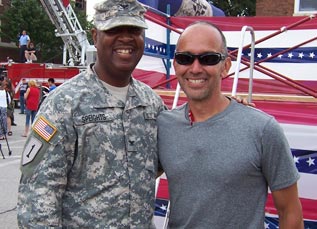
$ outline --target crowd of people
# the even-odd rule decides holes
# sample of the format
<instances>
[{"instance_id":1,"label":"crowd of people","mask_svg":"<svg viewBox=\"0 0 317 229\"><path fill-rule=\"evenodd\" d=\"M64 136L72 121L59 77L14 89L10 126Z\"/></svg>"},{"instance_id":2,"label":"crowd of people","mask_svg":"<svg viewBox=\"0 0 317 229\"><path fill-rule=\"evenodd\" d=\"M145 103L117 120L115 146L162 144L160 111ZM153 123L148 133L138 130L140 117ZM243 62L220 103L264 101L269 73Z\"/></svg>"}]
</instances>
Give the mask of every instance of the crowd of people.
<instances>
[{"instance_id":1,"label":"crowd of people","mask_svg":"<svg viewBox=\"0 0 317 229\"><path fill-rule=\"evenodd\" d=\"M146 24L144 18L145 8L135 0L105 0L95 5L94 27L91 32L98 58L84 71L57 88L45 99L38 112L23 149L21 163L21 177L18 196L18 223L21 228L153 228L155 179L161 172L165 171L170 185L171 212L169 218L169 228L264 228L264 207L269 187L279 214L279 228L303 228L302 210L297 191L298 174L291 155L289 146L281 129L274 118L260 111L225 96L221 93L221 79L226 76L231 65L223 33L215 25L204 22L196 22L184 30L177 43L174 61L175 73L188 99L188 103L171 111L167 110L161 98L147 85L134 79L131 75L143 54Z\"/></svg>"},{"instance_id":2,"label":"crowd of people","mask_svg":"<svg viewBox=\"0 0 317 229\"><path fill-rule=\"evenodd\" d=\"M27 137L29 130L30 125L33 123L35 117L41 103L47 95L43 89L44 88L34 80L30 80L22 79L20 84L18 85L19 89L19 104L20 114L25 114L25 123L24 132L21 137ZM14 97L15 91L10 79L5 77L0 82L0 140L4 140L6 136L12 136L13 134L11 127L17 125L14 121L14 116L15 104ZM53 78L51 78L47 81L47 85L52 86L51 82L55 82ZM54 84L55 88L57 86Z\"/></svg>"}]
</instances>

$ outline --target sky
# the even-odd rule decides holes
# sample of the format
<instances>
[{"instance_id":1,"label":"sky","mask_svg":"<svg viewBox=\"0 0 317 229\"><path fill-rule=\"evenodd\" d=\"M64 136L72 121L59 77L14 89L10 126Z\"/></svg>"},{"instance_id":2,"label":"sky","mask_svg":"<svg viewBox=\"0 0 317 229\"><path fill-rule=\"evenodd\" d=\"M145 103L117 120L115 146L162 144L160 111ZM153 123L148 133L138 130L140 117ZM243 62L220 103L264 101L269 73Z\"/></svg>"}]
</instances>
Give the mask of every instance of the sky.
<instances>
[{"instance_id":1,"label":"sky","mask_svg":"<svg viewBox=\"0 0 317 229\"><path fill-rule=\"evenodd\" d=\"M88 21L92 20L93 14L94 14L94 10L93 8L94 4L95 4L102 1L103 0L87 0L86 5L86 12Z\"/></svg>"}]
</instances>

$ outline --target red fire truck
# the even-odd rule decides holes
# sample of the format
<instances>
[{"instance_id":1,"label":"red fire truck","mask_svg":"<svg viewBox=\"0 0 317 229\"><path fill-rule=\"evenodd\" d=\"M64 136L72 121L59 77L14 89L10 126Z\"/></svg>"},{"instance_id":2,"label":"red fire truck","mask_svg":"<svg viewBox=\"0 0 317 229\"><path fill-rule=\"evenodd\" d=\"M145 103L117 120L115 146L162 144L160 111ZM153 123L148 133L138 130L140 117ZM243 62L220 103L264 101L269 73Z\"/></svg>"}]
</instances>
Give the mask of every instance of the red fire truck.
<instances>
[{"instance_id":1,"label":"red fire truck","mask_svg":"<svg viewBox=\"0 0 317 229\"><path fill-rule=\"evenodd\" d=\"M54 78L56 85L59 85L71 78L80 72L80 67L74 67L58 65L37 63L31 63L27 64L23 63L1 63L1 78L8 77L11 81L14 87L15 93L14 99L16 103L16 106L18 106L19 96L19 89L23 78L27 81L32 79L36 81L38 85L43 87L44 89L48 87L47 82L49 78Z\"/></svg>"}]
</instances>

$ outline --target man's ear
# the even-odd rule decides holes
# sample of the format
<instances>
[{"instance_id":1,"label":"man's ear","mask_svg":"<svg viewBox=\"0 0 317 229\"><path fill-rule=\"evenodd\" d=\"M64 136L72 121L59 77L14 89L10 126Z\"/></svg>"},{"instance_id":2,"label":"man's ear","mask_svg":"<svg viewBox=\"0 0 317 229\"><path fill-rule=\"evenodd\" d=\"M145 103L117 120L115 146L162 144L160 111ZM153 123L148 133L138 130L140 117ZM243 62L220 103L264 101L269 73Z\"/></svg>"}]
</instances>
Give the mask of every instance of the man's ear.
<instances>
[{"instance_id":1,"label":"man's ear","mask_svg":"<svg viewBox=\"0 0 317 229\"><path fill-rule=\"evenodd\" d=\"M175 59L173 59L172 63L175 70Z\"/></svg>"},{"instance_id":2,"label":"man's ear","mask_svg":"<svg viewBox=\"0 0 317 229\"><path fill-rule=\"evenodd\" d=\"M98 32L96 28L92 28L91 31L92 38L94 43L95 48L96 47L97 41L97 34Z\"/></svg>"},{"instance_id":3,"label":"man's ear","mask_svg":"<svg viewBox=\"0 0 317 229\"><path fill-rule=\"evenodd\" d=\"M230 69L232 64L231 59L230 57L226 57L226 59L224 61L223 70L221 75L222 79L226 78Z\"/></svg>"}]
</instances>

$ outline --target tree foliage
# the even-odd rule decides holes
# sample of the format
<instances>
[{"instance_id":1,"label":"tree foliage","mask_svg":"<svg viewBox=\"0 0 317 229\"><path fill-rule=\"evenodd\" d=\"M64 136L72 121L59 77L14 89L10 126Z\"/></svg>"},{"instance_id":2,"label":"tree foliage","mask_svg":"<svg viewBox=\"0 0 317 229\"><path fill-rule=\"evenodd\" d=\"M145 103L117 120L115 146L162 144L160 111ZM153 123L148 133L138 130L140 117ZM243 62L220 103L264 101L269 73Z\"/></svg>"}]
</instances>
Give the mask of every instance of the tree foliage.
<instances>
[{"instance_id":1,"label":"tree foliage","mask_svg":"<svg viewBox=\"0 0 317 229\"><path fill-rule=\"evenodd\" d=\"M73 7L74 11L81 26L82 26L83 30L85 30L87 34L87 38L88 38L90 44L94 44L93 43L92 37L90 32L93 27L93 21L89 21L87 20L87 16L85 12L81 10L78 10L74 5Z\"/></svg>"},{"instance_id":2,"label":"tree foliage","mask_svg":"<svg viewBox=\"0 0 317 229\"><path fill-rule=\"evenodd\" d=\"M18 43L18 38L22 30L26 30L32 41L35 45L37 50L40 52L39 59L40 62L53 62L55 58L62 55L62 39L55 36L55 29L38 0L12 0L11 5L5 12L1 17L2 22L1 29L1 37L4 37L10 41Z\"/></svg>"},{"instance_id":3,"label":"tree foliage","mask_svg":"<svg viewBox=\"0 0 317 229\"><path fill-rule=\"evenodd\" d=\"M4 6L8 9L0 17L2 22L0 26L0 36L12 42L16 42L18 46L18 37L22 30L26 30L32 41L35 45L40 54L38 62L56 62L56 60L61 60L63 52L63 40L55 35L55 27L50 20L44 8L43 8L39 0L12 0L10 6ZM91 28L91 23L87 21L84 12L75 11L79 21L84 29L87 28Z\"/></svg>"},{"instance_id":4,"label":"tree foliage","mask_svg":"<svg viewBox=\"0 0 317 229\"><path fill-rule=\"evenodd\" d=\"M213 4L215 6L223 10L226 16L255 16L256 10L256 1L254 0L242 0L244 1L236 0L209 0L209 2Z\"/></svg>"}]
</instances>

